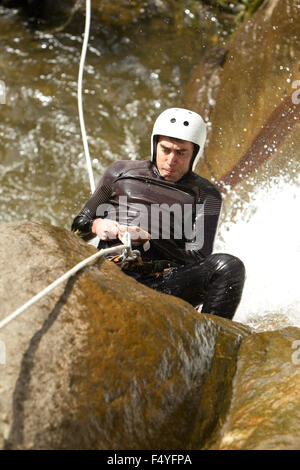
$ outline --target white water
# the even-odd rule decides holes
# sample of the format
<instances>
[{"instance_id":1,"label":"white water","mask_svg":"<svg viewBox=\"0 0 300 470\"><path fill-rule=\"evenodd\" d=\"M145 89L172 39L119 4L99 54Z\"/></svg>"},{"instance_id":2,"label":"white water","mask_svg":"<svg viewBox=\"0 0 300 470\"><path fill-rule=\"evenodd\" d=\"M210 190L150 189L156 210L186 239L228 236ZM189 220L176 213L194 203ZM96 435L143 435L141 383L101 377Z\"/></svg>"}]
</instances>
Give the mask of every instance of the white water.
<instances>
[{"instance_id":1,"label":"white water","mask_svg":"<svg viewBox=\"0 0 300 470\"><path fill-rule=\"evenodd\" d=\"M227 252L235 255L242 259L246 267L247 277L241 302L236 312L234 320L251 325L253 321L257 325L266 318L274 315L274 319L284 316L286 324L300 327L300 291L299 287L300 271L300 222L299 218L300 198L300 176L291 182L291 178L271 179L268 183L253 190L250 203L242 203L235 216L231 221L231 214L227 214L220 223L219 232L215 245L215 252ZM229 196L234 202L233 206L241 203L234 192Z\"/></svg>"}]
</instances>

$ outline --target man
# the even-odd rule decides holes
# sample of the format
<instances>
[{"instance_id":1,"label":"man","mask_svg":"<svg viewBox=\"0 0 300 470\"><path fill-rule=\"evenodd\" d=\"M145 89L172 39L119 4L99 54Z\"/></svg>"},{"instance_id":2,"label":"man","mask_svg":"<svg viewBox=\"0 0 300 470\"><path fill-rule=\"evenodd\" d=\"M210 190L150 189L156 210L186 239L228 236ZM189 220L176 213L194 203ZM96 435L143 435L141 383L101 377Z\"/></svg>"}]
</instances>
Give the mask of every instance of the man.
<instances>
[{"instance_id":1,"label":"man","mask_svg":"<svg viewBox=\"0 0 300 470\"><path fill-rule=\"evenodd\" d=\"M212 254L214 240L221 208L221 196L218 190L207 180L197 175L193 172L202 153L206 137L206 125L197 113L182 108L171 108L164 111L155 122L151 138L151 161L116 161L109 167L100 181L93 195L73 222L72 229L82 235L95 234L100 238L99 249L119 243L126 231L130 232L133 240L141 255L142 263L123 267L124 271L134 277L138 281L156 290L182 298L196 307L202 304L202 312L213 314L232 319L241 298L245 277L244 264L237 258L228 254Z\"/></svg>"}]
</instances>

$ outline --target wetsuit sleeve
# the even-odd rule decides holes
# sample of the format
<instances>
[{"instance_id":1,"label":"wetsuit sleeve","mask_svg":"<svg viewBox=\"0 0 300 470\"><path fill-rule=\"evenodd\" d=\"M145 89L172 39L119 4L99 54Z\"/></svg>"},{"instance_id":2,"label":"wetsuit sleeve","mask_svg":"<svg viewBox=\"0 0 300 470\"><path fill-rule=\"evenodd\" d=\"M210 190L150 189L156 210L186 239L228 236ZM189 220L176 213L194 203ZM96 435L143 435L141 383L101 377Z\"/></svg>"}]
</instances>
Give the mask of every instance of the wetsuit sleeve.
<instances>
[{"instance_id":1,"label":"wetsuit sleeve","mask_svg":"<svg viewBox=\"0 0 300 470\"><path fill-rule=\"evenodd\" d=\"M114 162L106 171L100 180L93 194L76 217L74 219L71 227L71 231L76 232L80 235L90 234L92 229L93 222L97 217L97 208L102 204L108 202L113 190L113 183L115 179L120 171L120 162Z\"/></svg>"}]
</instances>

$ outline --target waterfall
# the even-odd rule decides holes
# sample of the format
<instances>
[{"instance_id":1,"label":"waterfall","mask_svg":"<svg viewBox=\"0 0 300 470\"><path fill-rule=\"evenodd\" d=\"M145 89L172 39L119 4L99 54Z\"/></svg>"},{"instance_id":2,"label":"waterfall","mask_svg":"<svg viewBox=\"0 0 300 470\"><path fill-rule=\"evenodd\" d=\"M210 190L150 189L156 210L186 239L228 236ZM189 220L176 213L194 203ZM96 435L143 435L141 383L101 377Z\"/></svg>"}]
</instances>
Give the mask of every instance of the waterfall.
<instances>
[{"instance_id":1,"label":"waterfall","mask_svg":"<svg viewBox=\"0 0 300 470\"><path fill-rule=\"evenodd\" d=\"M238 192L234 191L230 194L231 208L226 214L220 224L219 235L215 245L215 251L222 251L231 253L241 258L246 266L247 276L242 299L235 315L234 320L249 324L253 322L259 324L267 315L284 316L288 325L300 326L300 298L299 294L300 254L300 221L299 217L300 197L300 175L293 179L289 176L272 177L268 182L260 185L254 186L250 201L240 203ZM233 217L232 214L237 204L239 208Z\"/></svg>"}]
</instances>

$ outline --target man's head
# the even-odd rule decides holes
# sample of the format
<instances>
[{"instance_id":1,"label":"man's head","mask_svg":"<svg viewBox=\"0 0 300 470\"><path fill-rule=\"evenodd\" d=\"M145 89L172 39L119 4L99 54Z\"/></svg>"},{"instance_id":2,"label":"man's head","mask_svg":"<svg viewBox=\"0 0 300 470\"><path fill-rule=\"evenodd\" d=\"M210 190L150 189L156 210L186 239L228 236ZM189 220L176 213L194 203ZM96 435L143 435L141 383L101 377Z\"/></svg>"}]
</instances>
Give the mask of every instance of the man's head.
<instances>
[{"instance_id":1,"label":"man's head","mask_svg":"<svg viewBox=\"0 0 300 470\"><path fill-rule=\"evenodd\" d=\"M195 169L203 150L206 138L206 126L200 115L192 111L180 108L170 108L161 113L155 121L151 138L151 158L156 164L162 176L171 181L177 181L187 172ZM175 151L174 155L185 157L181 159L175 159L173 164L168 164L165 158L167 152L171 153ZM175 171L176 163L178 166L178 172ZM166 141L163 145L161 141ZM168 143L165 139L169 139Z\"/></svg>"}]
</instances>

